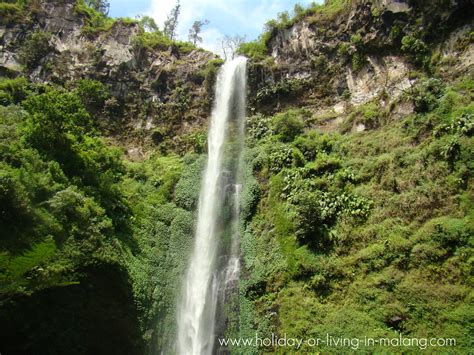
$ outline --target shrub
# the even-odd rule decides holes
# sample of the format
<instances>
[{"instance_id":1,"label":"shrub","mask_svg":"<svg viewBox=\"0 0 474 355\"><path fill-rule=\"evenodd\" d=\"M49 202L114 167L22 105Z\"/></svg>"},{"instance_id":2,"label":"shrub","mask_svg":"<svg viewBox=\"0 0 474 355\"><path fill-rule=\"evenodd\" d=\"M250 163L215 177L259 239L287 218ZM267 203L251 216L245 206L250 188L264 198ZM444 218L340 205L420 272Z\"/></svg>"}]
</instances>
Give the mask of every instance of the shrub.
<instances>
[{"instance_id":1,"label":"shrub","mask_svg":"<svg viewBox=\"0 0 474 355\"><path fill-rule=\"evenodd\" d=\"M0 174L0 226L2 229L9 224L23 223L30 212L29 209L30 200L27 192L21 183L19 174L12 169L8 169L6 165L0 164L1 169Z\"/></svg>"},{"instance_id":2,"label":"shrub","mask_svg":"<svg viewBox=\"0 0 474 355\"><path fill-rule=\"evenodd\" d=\"M90 79L80 79L75 84L75 92L79 97L84 105L90 113L96 112L101 109L104 105L109 96L109 92L105 85L98 81Z\"/></svg>"},{"instance_id":3,"label":"shrub","mask_svg":"<svg viewBox=\"0 0 474 355\"><path fill-rule=\"evenodd\" d=\"M33 244L29 250L25 251L19 255L12 255L8 253L4 253L0 254L0 281L1 279L0 293L24 292L29 287L33 286L32 277L28 275L34 268L38 268L51 258L57 250L54 241L50 236L43 241ZM39 286L45 287L45 283Z\"/></svg>"},{"instance_id":4,"label":"shrub","mask_svg":"<svg viewBox=\"0 0 474 355\"><path fill-rule=\"evenodd\" d=\"M281 144L276 144L271 146L268 158L269 165L272 172L278 172L286 167L291 167L293 162L293 150L290 145Z\"/></svg>"},{"instance_id":5,"label":"shrub","mask_svg":"<svg viewBox=\"0 0 474 355\"><path fill-rule=\"evenodd\" d=\"M360 33L356 33L351 36L350 39L351 44L352 44L358 48L362 45L363 41L362 42L362 37Z\"/></svg>"},{"instance_id":6,"label":"shrub","mask_svg":"<svg viewBox=\"0 0 474 355\"><path fill-rule=\"evenodd\" d=\"M305 134L296 138L295 144L303 154L307 161L313 161L318 153L323 153L328 154L332 152L338 140L337 136L329 134L324 133L324 134L314 130L308 132Z\"/></svg>"},{"instance_id":7,"label":"shrub","mask_svg":"<svg viewBox=\"0 0 474 355\"><path fill-rule=\"evenodd\" d=\"M76 2L74 9L76 13L80 14L85 17L85 25L82 30L87 34L92 34L98 31L102 31L107 30L111 28L115 21L115 20L108 17L103 13L87 5L86 1L80 0Z\"/></svg>"},{"instance_id":8,"label":"shrub","mask_svg":"<svg viewBox=\"0 0 474 355\"><path fill-rule=\"evenodd\" d=\"M165 50L169 49L175 53L187 54L194 50L198 49L193 43L189 42L181 41L177 41L173 40L162 32L158 30L159 31L148 32L143 30L143 28L137 36L133 38L132 43L137 49L143 48L147 50L153 50L160 49Z\"/></svg>"},{"instance_id":9,"label":"shrub","mask_svg":"<svg viewBox=\"0 0 474 355\"><path fill-rule=\"evenodd\" d=\"M432 240L437 243L442 247L452 252L455 251L456 248L468 245L470 238L472 234L472 228L464 220L458 219L452 219L446 218L441 220L442 223L438 223L434 225L433 232L431 236Z\"/></svg>"},{"instance_id":10,"label":"shrub","mask_svg":"<svg viewBox=\"0 0 474 355\"><path fill-rule=\"evenodd\" d=\"M418 38L413 35L407 35L402 38L401 44L402 42L401 50L409 56L413 63L419 65L423 64L427 61L429 53L428 47L422 40Z\"/></svg>"},{"instance_id":11,"label":"shrub","mask_svg":"<svg viewBox=\"0 0 474 355\"><path fill-rule=\"evenodd\" d=\"M330 203L326 203L327 199L323 202L324 195L320 193L309 193L305 192L296 196L295 203L297 210L295 222L296 226L296 234L299 239L306 243L316 244L320 248L325 249L330 246L328 227L331 227L335 223L337 211L336 206Z\"/></svg>"},{"instance_id":12,"label":"shrub","mask_svg":"<svg viewBox=\"0 0 474 355\"><path fill-rule=\"evenodd\" d=\"M207 129L205 128L200 130L192 131L181 136L179 142L179 146L177 151L181 153L186 153L190 151L200 154L204 153L206 148L207 138Z\"/></svg>"},{"instance_id":13,"label":"shrub","mask_svg":"<svg viewBox=\"0 0 474 355\"><path fill-rule=\"evenodd\" d=\"M378 125L381 114L381 112L380 108L377 103L372 102L363 106L360 108L360 112L362 115L362 120L361 120L363 124L370 128L374 128Z\"/></svg>"},{"instance_id":14,"label":"shrub","mask_svg":"<svg viewBox=\"0 0 474 355\"><path fill-rule=\"evenodd\" d=\"M237 50L237 53L253 59L256 60L264 60L267 56L268 58L268 50L265 43L263 42L261 38L254 41L243 43L241 44Z\"/></svg>"},{"instance_id":15,"label":"shrub","mask_svg":"<svg viewBox=\"0 0 474 355\"><path fill-rule=\"evenodd\" d=\"M50 49L49 41L51 36L49 32L37 31L28 35L26 39L23 43L19 51L19 57L21 62L30 70L34 69L45 56L49 53Z\"/></svg>"},{"instance_id":16,"label":"shrub","mask_svg":"<svg viewBox=\"0 0 474 355\"><path fill-rule=\"evenodd\" d=\"M301 116L299 111L295 110L290 110L286 112L275 116L273 122L273 128L275 133L279 135L280 140L284 142L290 142L294 140L296 136L300 135L303 131L304 126L304 122Z\"/></svg>"},{"instance_id":17,"label":"shrub","mask_svg":"<svg viewBox=\"0 0 474 355\"><path fill-rule=\"evenodd\" d=\"M92 198L86 197L75 187L69 187L56 193L52 198L48 200L48 205L52 213L61 224L60 242L69 237L78 239L89 238L95 236L99 236L111 232L112 223L105 215L104 209L97 204Z\"/></svg>"},{"instance_id":18,"label":"shrub","mask_svg":"<svg viewBox=\"0 0 474 355\"><path fill-rule=\"evenodd\" d=\"M423 113L429 112L435 109L439 105L439 100L444 93L445 88L443 83L441 80L434 78L430 78L420 82L419 84L414 87L409 95L413 102L414 106L416 112Z\"/></svg>"},{"instance_id":19,"label":"shrub","mask_svg":"<svg viewBox=\"0 0 474 355\"><path fill-rule=\"evenodd\" d=\"M367 60L365 56L359 52L357 52L352 55L352 57L351 62L353 71L356 72L360 71L364 66L366 64Z\"/></svg>"},{"instance_id":20,"label":"shrub","mask_svg":"<svg viewBox=\"0 0 474 355\"><path fill-rule=\"evenodd\" d=\"M332 173L341 168L341 160L334 156L328 155L324 153L320 153L315 161L307 164L304 170L306 176L318 176L327 173Z\"/></svg>"},{"instance_id":21,"label":"shrub","mask_svg":"<svg viewBox=\"0 0 474 355\"><path fill-rule=\"evenodd\" d=\"M45 93L38 95L30 96L24 103L25 107L30 114L26 134L27 138L36 148L45 153L58 157L64 155L67 143L72 138L66 134L70 133L74 136L79 136L91 130L92 127L90 117L79 98L73 93L52 89L48 89ZM65 162L69 159L65 157L60 161Z\"/></svg>"},{"instance_id":22,"label":"shrub","mask_svg":"<svg viewBox=\"0 0 474 355\"><path fill-rule=\"evenodd\" d=\"M218 70L218 68L225 62L221 59L212 59L207 63L205 68L198 73L204 78L204 85L208 93L211 93L213 89L215 82Z\"/></svg>"},{"instance_id":23,"label":"shrub","mask_svg":"<svg viewBox=\"0 0 474 355\"><path fill-rule=\"evenodd\" d=\"M262 114L258 113L258 114L251 116L247 118L246 126L247 130L247 137L254 140L258 140L263 138L271 134L271 118L263 116Z\"/></svg>"},{"instance_id":24,"label":"shrub","mask_svg":"<svg viewBox=\"0 0 474 355\"><path fill-rule=\"evenodd\" d=\"M313 66L318 72L323 73L328 69L328 60L326 56L321 54L322 55L315 56L311 58L311 62Z\"/></svg>"},{"instance_id":25,"label":"shrub","mask_svg":"<svg viewBox=\"0 0 474 355\"><path fill-rule=\"evenodd\" d=\"M268 84L262 88L256 93L255 97L257 101L262 103L279 98L287 98L290 93L296 95L300 93L311 81L308 79L286 79L274 83Z\"/></svg>"},{"instance_id":26,"label":"shrub","mask_svg":"<svg viewBox=\"0 0 474 355\"><path fill-rule=\"evenodd\" d=\"M349 54L349 50L350 46L348 43L342 42L343 43L339 43L337 49L337 55L340 57L344 57L348 55Z\"/></svg>"},{"instance_id":27,"label":"shrub","mask_svg":"<svg viewBox=\"0 0 474 355\"><path fill-rule=\"evenodd\" d=\"M205 163L205 157L203 156L187 164L176 186L174 195L177 206L187 210L194 210L197 206L201 184L201 177Z\"/></svg>"},{"instance_id":28,"label":"shrub","mask_svg":"<svg viewBox=\"0 0 474 355\"><path fill-rule=\"evenodd\" d=\"M23 12L20 6L14 3L0 2L0 25L3 26L9 26L16 23L20 22L22 18Z\"/></svg>"},{"instance_id":29,"label":"shrub","mask_svg":"<svg viewBox=\"0 0 474 355\"><path fill-rule=\"evenodd\" d=\"M28 82L26 78L22 77L11 79L4 78L0 80L0 104L5 105L13 104L17 104L24 100L29 93L28 86Z\"/></svg>"}]
</instances>

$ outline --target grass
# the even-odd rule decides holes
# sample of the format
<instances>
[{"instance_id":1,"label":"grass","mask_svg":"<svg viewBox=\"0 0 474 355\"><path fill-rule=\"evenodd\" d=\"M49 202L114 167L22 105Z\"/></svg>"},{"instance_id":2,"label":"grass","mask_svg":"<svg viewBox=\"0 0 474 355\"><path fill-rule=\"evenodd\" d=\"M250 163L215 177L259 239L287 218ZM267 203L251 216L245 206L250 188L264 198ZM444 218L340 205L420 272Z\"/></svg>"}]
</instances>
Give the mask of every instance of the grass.
<instances>
[{"instance_id":1,"label":"grass","mask_svg":"<svg viewBox=\"0 0 474 355\"><path fill-rule=\"evenodd\" d=\"M23 18L23 8L19 5L14 3L0 2L0 25L9 27L8 26L20 23Z\"/></svg>"},{"instance_id":2,"label":"grass","mask_svg":"<svg viewBox=\"0 0 474 355\"><path fill-rule=\"evenodd\" d=\"M243 234L244 276L241 282L243 302L242 319L248 318L245 312L253 312L255 326L244 323L245 332L256 331L259 323L267 324L261 331L306 338L329 334L335 337L397 337L399 332L408 337L451 337L457 340L456 352L469 349L468 325L473 314L469 309L471 280L469 258L473 251L474 213L472 175L474 169L470 157L474 152L472 132L472 80L464 79L429 97L430 103L423 111L393 122L372 103L359 107L352 120L371 124L368 131L341 135L319 133L315 131L300 133L287 146L296 146L304 156L303 166L290 160L276 170L270 168L274 159L263 153L279 139L260 126L259 131L267 134L249 134L256 159L250 162L260 186L260 201ZM361 202L351 203L329 223L330 211L322 213L316 208L310 212L312 224L299 224L302 211L298 203L299 190L307 197L316 192L326 196L350 196ZM297 234L306 228L318 239L300 239ZM407 347L395 347L394 351L421 351L420 344ZM430 95L430 85L427 92L416 91L406 99L419 100L420 95ZM354 214L366 204L369 208L363 218L354 218ZM355 344L365 351L384 351L383 347L365 347ZM331 352L335 349L325 345L317 350ZM310 229L325 222L326 229ZM325 196L315 200L323 207ZM315 351L307 345L301 351ZM260 118L260 123L273 121ZM259 350L275 351L270 347ZM338 197L328 204L337 203ZM345 350L355 350L349 345Z\"/></svg>"}]
</instances>

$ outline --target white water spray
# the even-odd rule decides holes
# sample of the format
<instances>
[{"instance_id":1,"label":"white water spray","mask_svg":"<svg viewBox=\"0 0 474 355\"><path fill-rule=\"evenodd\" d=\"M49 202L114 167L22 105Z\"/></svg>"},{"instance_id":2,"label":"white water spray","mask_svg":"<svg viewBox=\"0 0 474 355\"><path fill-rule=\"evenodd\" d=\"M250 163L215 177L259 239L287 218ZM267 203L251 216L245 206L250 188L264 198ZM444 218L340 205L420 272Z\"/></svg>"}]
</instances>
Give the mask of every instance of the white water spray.
<instances>
[{"instance_id":1,"label":"white water spray","mask_svg":"<svg viewBox=\"0 0 474 355\"><path fill-rule=\"evenodd\" d=\"M237 280L240 269L238 253L239 239L237 223L239 207L238 202L241 185L237 183L238 177L238 166L244 133L246 74L246 58L239 57L225 63L218 74L215 89L215 102L212 114L208 139L208 159L201 188L198 209L198 217L194 248L185 280L180 302L178 304L178 333L177 350L179 354L188 355L212 354L215 342L215 334L223 330L216 329L216 316L219 294L225 294L228 283L233 283ZM223 233L230 228L231 241L227 249L222 244ZM231 208L230 221L226 220L225 210ZM232 198L226 198L230 194Z\"/></svg>"}]
</instances>

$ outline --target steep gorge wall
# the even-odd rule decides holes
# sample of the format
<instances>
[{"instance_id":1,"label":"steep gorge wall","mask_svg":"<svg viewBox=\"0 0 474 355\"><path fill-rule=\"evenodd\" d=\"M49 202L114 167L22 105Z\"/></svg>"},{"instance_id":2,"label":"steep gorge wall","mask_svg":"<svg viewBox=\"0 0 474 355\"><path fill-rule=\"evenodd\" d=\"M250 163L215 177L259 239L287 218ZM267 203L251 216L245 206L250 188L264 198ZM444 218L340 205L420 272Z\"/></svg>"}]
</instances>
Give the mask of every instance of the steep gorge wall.
<instances>
[{"instance_id":1,"label":"steep gorge wall","mask_svg":"<svg viewBox=\"0 0 474 355\"><path fill-rule=\"evenodd\" d=\"M321 115L342 115L348 112L348 107L356 107L377 99L383 107L394 103L418 81L420 71L430 71L429 66L435 67L441 77L446 71L445 80L454 80L470 73L474 63L474 46L472 41L473 5L471 1L436 2L383 0L379 1L360 0L351 2L335 14L311 13L290 26L274 30L266 43L270 57L263 61L255 61L250 69L250 83L255 99L250 102L252 111L276 112L286 103L309 107ZM406 115L411 109L407 103L398 106ZM420 42L403 44L405 38Z\"/></svg>"},{"instance_id":2,"label":"steep gorge wall","mask_svg":"<svg viewBox=\"0 0 474 355\"><path fill-rule=\"evenodd\" d=\"M90 27L90 14L81 10L76 0L54 1L47 0L25 10L21 18L16 18L0 27L0 74L12 77L25 75L34 82L64 85L69 82L85 78L97 80L105 84L110 91L110 96L99 119L103 130L127 148L131 158L142 158L147 146L166 141L172 150L189 142L172 142L176 138L186 134L198 133L202 134L210 108L210 98L213 79L208 64L216 55L200 49L165 43L148 44L138 23L127 19L119 19L96 29ZM25 63L23 54L28 43L36 48L34 62ZM36 43L31 38L34 33L45 34Z\"/></svg>"},{"instance_id":3,"label":"steep gorge wall","mask_svg":"<svg viewBox=\"0 0 474 355\"><path fill-rule=\"evenodd\" d=\"M464 270L472 251L466 238L472 231L472 205L462 202L464 198L472 201L472 154L474 75L473 1L327 1L328 5L347 3L351 6L318 8L296 19L278 23L264 36L266 56L259 52L249 63L250 82L246 189L243 193L242 269L238 336L245 338L268 337L273 334L305 340L330 336L356 338L367 335L384 337L452 335L458 342L453 351L465 351L469 346L469 316L463 310L470 301L470 278ZM326 344L318 347L305 346L299 351L332 353L355 350ZM294 351L272 346L245 349L248 353ZM418 353L420 348L397 347L389 351ZM387 347L362 347L358 350L386 352ZM451 245L440 243L438 231L450 239ZM462 184L453 187L449 181L460 175Z\"/></svg>"},{"instance_id":4,"label":"steep gorge wall","mask_svg":"<svg viewBox=\"0 0 474 355\"><path fill-rule=\"evenodd\" d=\"M216 68L221 62L213 54L184 43L174 42L158 34L144 33L136 21L128 19L103 19L98 24L82 1L66 0L27 1L24 7L1 3L0 32L0 118L2 122L1 178L7 185L2 191L1 223L2 245L0 306L2 323L1 351L9 353L125 353L129 354L156 353L173 341L175 322L175 303L193 231L194 212L199 186L196 182L203 165L195 151L203 152ZM54 107L39 103L40 128L50 113L56 123L51 136L61 136L69 144L73 141L77 151L68 150L66 162L48 154L24 139L24 132L17 132L34 113L26 111L25 100L48 96ZM108 91L104 104L92 107L78 101L77 87L83 78L102 83ZM93 130L77 130L81 120L69 122L71 130L67 133L61 130L61 118L78 112L91 118ZM103 219L123 218L121 225L113 228L105 223L93 231L88 224L100 223L86 206L90 202ZM114 192L109 201L119 209L104 212L96 188ZM62 217L52 217L52 201L72 198L56 210ZM80 167L64 173L67 161L80 160ZM59 174L50 174L40 169L49 164L56 166ZM181 194L173 190L180 179L184 181ZM88 180L84 178L85 166L91 167ZM37 186L43 183L48 185L47 193ZM24 211L23 215L9 212L14 208ZM18 205L17 192L25 198ZM56 144L52 144L53 151L62 151ZM108 164L111 160L117 163L112 169ZM71 226L82 218L78 228ZM24 229L16 228L16 224L26 225ZM18 261L22 266L12 272ZM81 237L73 234L79 230L83 233ZM70 99L80 105L70 106ZM10 142L22 141L17 147ZM27 150L33 154L24 159ZM192 170L185 177L184 169Z\"/></svg>"},{"instance_id":5,"label":"steep gorge wall","mask_svg":"<svg viewBox=\"0 0 474 355\"><path fill-rule=\"evenodd\" d=\"M133 310L129 310L129 327L118 327L114 337L125 340L123 349L140 352L146 342L152 352L159 352L174 334L174 302L193 228L193 212L197 206L198 179L203 160L192 155L182 161L166 152L187 152L194 136L205 137L212 89L209 63L215 56L206 52L174 46L159 46L151 48L140 41L141 33L136 24L119 19L110 27L91 32L87 30L88 15L76 11L74 1L46 1L25 21L16 21L1 27L0 71L10 77L25 75L35 82L62 84L82 78L92 78L105 83L112 94L97 117L106 136L125 148L130 158L141 160L149 150L162 150L165 156L130 168L125 189L130 189L127 196L139 212L134 214L137 230L131 238L138 243L135 285L129 285L122 278L110 287L124 286L116 299L124 310L130 305L130 288L141 287L138 313L148 320L140 335L136 334L138 325ZM471 1L450 2L445 9L428 10L432 2L380 0L373 4L368 1L356 1L350 9L329 18L316 14L274 32L268 43L268 59L250 62L249 115L262 112L266 117L256 116L264 126L268 117L294 107L308 109L311 117L305 129L335 130L359 108L372 101L389 112L389 126L414 111L413 103L403 95L433 70L447 82L472 74L473 58ZM245 297L238 316L255 326L279 331L279 323L291 324L288 319L297 323L289 328L303 332L307 324L314 324L314 311L321 320L331 309L314 298L338 294L354 281L353 275L348 275L340 255L313 267L314 254L301 244L295 255L290 255L293 241L277 240L283 226L273 224L277 216L286 216L277 192L266 202L270 177L274 186L280 183L276 175L281 167L276 166L263 171L245 171L251 197L244 203L244 218L251 219L259 207L259 219L244 235L245 259L253 264L243 273ZM20 54L30 34L37 30L50 34L45 51L33 67L25 67ZM355 265L390 263L377 254L381 245L371 239L368 251L359 246L343 253L356 255L348 268L361 275ZM383 176L382 183L410 202L414 196L405 190L417 189L412 181L398 183L397 179ZM422 40L428 48L420 53L402 50L402 38L409 35ZM387 324L401 325L412 315L395 309L387 311ZM372 130L366 122L359 122L357 114L347 130ZM307 174L317 174L325 185L324 164L310 167ZM51 291L32 297L41 307ZM97 286L96 297L114 297ZM255 159L258 170L265 166L263 154ZM381 159L379 172L395 164ZM88 287L88 276L94 277L94 271L87 270L83 284ZM422 195L421 210L432 202ZM401 300L406 289L418 296L409 283L402 290ZM122 269L111 272L126 277L128 271ZM337 176L342 179L353 179L344 171ZM319 144L318 136L308 138L309 143ZM403 278L397 270L393 277L397 282ZM301 291L298 284L310 278ZM334 311L349 319L352 314ZM403 253L395 250L396 257L404 258ZM81 286L71 286L89 295ZM51 293L62 298L61 290ZM375 141L375 150L384 148ZM107 327L100 324L99 330L105 332ZM121 336L127 332L132 335L129 339ZM300 313L292 305L304 308ZM112 313L111 319L123 316ZM260 190L262 206L258 207ZM64 296L73 298L65 289ZM326 269L327 275L317 274ZM344 300L335 300L340 306Z\"/></svg>"}]
</instances>

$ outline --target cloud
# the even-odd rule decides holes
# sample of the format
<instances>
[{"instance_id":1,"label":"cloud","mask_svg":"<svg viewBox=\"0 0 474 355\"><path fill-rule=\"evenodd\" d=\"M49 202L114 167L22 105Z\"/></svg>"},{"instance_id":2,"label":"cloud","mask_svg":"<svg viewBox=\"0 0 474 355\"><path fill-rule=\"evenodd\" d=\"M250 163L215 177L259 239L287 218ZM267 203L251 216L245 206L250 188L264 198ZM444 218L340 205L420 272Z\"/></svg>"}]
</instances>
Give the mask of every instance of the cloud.
<instances>
[{"instance_id":1,"label":"cloud","mask_svg":"<svg viewBox=\"0 0 474 355\"><path fill-rule=\"evenodd\" d=\"M200 45L201 47L214 53L218 54L223 57L222 49L220 44L222 39L224 35L219 29L212 27L211 28L203 29L201 36L203 38L203 42Z\"/></svg>"},{"instance_id":2,"label":"cloud","mask_svg":"<svg viewBox=\"0 0 474 355\"><path fill-rule=\"evenodd\" d=\"M278 13L286 10L291 11L295 3L309 4L312 0L263 0L259 1L249 0L180 0L181 8L177 31L177 35L180 40L187 40L189 29L195 20L200 20L207 19L211 22L208 26L204 27L201 35L203 39L202 47L218 54L221 52L220 45L220 41L226 34L231 35L237 34L241 35L245 35L248 40L254 39L262 32L264 24L267 20L274 18ZM153 17L161 29L167 17L177 1L171 0L152 0L147 14Z\"/></svg>"},{"instance_id":3,"label":"cloud","mask_svg":"<svg viewBox=\"0 0 474 355\"><path fill-rule=\"evenodd\" d=\"M217 0L202 0L198 1L192 0L181 0L180 2L181 6L177 31L178 33L178 37L183 40L187 38L188 30L195 20L203 19L206 9L213 7L213 3ZM176 4L176 1L162 0L152 0L150 8L148 12L162 28L167 17Z\"/></svg>"}]
</instances>

